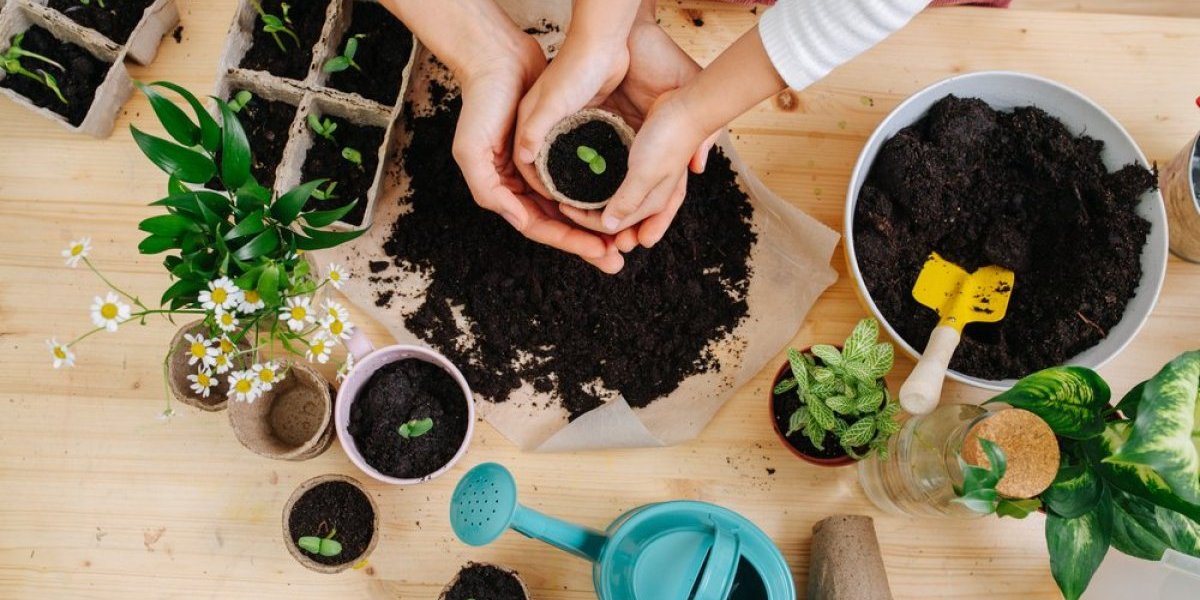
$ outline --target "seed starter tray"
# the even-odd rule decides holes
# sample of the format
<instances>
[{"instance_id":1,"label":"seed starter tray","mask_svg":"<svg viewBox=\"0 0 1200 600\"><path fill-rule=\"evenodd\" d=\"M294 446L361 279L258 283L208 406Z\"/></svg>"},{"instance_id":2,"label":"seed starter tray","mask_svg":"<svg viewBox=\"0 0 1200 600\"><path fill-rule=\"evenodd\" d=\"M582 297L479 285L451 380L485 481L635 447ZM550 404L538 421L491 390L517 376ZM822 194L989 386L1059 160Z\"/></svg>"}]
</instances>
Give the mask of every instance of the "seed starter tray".
<instances>
[{"instance_id":1,"label":"seed starter tray","mask_svg":"<svg viewBox=\"0 0 1200 600\"><path fill-rule=\"evenodd\" d=\"M37 106L22 95L8 88L0 87L0 91L18 104L59 123L70 131L105 139L111 134L117 114L133 92L133 84L124 63L128 60L143 65L149 64L155 57L162 38L179 23L179 15L175 0L157 0L147 8L125 44L119 44L94 30L83 26L58 11L47 6L47 0L0 0L0 52L7 51L12 37L36 25L48 30L57 40L81 46L95 57L111 65L102 83L97 89L86 117L78 126L72 125L66 118L51 110ZM0 80L9 75L0 70Z\"/></svg>"},{"instance_id":2,"label":"seed starter tray","mask_svg":"<svg viewBox=\"0 0 1200 600\"><path fill-rule=\"evenodd\" d=\"M326 229L342 231L363 229L370 226L376 198L381 195L395 154L405 93L420 43L414 39L407 65L402 73L396 104L387 105L325 86L329 76L321 67L328 59L340 54L356 3L378 3L377 0L332 0L327 9L324 27L313 51L313 58L304 79L285 78L262 70L245 69L239 66L252 45L255 28L261 26L255 7L247 0L242 0L234 17L219 64L215 95L226 100L239 91L249 91L255 96L297 105L299 110L290 128L282 159L276 170L275 192L280 194L301 183L303 167L315 136L307 125L308 115L314 114L348 122L355 125L380 127L385 130L383 142L375 151L378 161L366 197L358 199L366 211L359 225L338 221ZM370 150L358 148L365 154Z\"/></svg>"}]
</instances>

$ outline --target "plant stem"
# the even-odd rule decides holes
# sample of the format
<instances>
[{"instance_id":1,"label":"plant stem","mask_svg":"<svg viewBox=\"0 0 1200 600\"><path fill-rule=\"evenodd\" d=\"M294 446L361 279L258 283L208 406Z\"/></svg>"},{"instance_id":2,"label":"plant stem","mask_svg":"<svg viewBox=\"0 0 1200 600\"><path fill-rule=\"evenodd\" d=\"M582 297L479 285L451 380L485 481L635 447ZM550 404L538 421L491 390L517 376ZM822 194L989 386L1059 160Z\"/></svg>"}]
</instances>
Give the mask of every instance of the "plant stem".
<instances>
[{"instance_id":1,"label":"plant stem","mask_svg":"<svg viewBox=\"0 0 1200 600\"><path fill-rule=\"evenodd\" d=\"M115 285L100 272L91 262L87 257L83 257L83 262L110 288L128 299L143 309L147 309L147 307L136 297L124 291Z\"/></svg>"}]
</instances>

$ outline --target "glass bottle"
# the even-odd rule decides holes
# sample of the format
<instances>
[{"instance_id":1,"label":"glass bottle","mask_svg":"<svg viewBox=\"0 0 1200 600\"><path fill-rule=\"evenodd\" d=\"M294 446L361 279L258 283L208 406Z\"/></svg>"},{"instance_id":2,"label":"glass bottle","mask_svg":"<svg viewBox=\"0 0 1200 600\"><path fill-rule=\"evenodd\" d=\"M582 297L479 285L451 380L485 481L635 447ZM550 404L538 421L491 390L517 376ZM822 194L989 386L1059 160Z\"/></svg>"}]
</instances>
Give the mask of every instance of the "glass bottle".
<instances>
[{"instance_id":1,"label":"glass bottle","mask_svg":"<svg viewBox=\"0 0 1200 600\"><path fill-rule=\"evenodd\" d=\"M930 414L911 417L904 424L899 432L889 440L887 461L880 461L874 453L869 459L860 462L858 468L860 484L873 503L885 512L902 515L945 517L967 519L982 516L953 501L957 497L953 488L962 483L963 477L957 460L967 433L974 426L993 414L976 405L953 404L940 406Z\"/></svg>"}]
</instances>

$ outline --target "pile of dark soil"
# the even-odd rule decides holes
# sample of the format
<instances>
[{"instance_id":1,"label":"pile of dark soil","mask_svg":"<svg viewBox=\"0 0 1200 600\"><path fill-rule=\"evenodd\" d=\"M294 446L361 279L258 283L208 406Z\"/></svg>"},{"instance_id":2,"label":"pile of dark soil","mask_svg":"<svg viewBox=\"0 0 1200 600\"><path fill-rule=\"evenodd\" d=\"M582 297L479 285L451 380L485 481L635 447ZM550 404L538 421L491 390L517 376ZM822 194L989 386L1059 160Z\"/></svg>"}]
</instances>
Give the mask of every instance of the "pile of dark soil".
<instances>
[{"instance_id":1,"label":"pile of dark soil","mask_svg":"<svg viewBox=\"0 0 1200 600\"><path fill-rule=\"evenodd\" d=\"M459 572L456 583L444 595L443 600L526 600L526 596L523 591L520 582L510 573L494 566L470 563Z\"/></svg>"},{"instance_id":2,"label":"pile of dark soil","mask_svg":"<svg viewBox=\"0 0 1200 600\"><path fill-rule=\"evenodd\" d=\"M351 68L331 74L328 83L329 87L362 96L389 106L396 104L403 79L403 71L409 61L413 44L413 34L385 8L378 3L358 1L353 4L353 13L348 31L334 53L339 54L345 50L345 40L356 34L365 34L358 42L358 49L354 60L361 67L361 71Z\"/></svg>"},{"instance_id":3,"label":"pile of dark soil","mask_svg":"<svg viewBox=\"0 0 1200 600\"><path fill-rule=\"evenodd\" d=\"M858 261L871 296L889 323L915 348L922 349L938 319L934 311L916 303L910 292L929 253L933 251L970 271L993 263L1015 271L1015 284L1006 318L998 324L970 324L950 366L966 374L989 379L1017 378L1063 362L1098 343L1120 320L1142 276L1140 257L1151 225L1135 213L1141 194L1156 187L1155 174L1135 164L1110 173L1102 162L1103 141L1073 134L1059 121L1034 106L999 113L980 100L949 96L933 106L928 115L885 143L860 194L855 215L854 233Z\"/></svg>"},{"instance_id":4,"label":"pile of dark soil","mask_svg":"<svg viewBox=\"0 0 1200 600\"><path fill-rule=\"evenodd\" d=\"M329 2L318 0L289 1L279 0L261 0L261 6L266 13L283 18L282 4L289 4L290 28L299 39L299 47L292 37L282 32L277 34L287 52L282 51L274 37L263 30L262 19L256 16L253 27L252 42L239 66L246 69L266 71L281 77L303 80L307 74L313 60L313 51L322 31Z\"/></svg>"},{"instance_id":5,"label":"pile of dark soil","mask_svg":"<svg viewBox=\"0 0 1200 600\"><path fill-rule=\"evenodd\" d=\"M118 44L125 44L146 10L155 0L113 0L105 3L105 7L100 6L99 2L94 1L87 5L82 4L79 0L49 0L48 6L60 12L80 25L97 31Z\"/></svg>"},{"instance_id":6,"label":"pile of dark soil","mask_svg":"<svg viewBox=\"0 0 1200 600\"><path fill-rule=\"evenodd\" d=\"M675 390L686 377L720 367L705 347L732 331L748 313L745 297L750 277L748 258L757 237L751 226L752 208L725 156L714 150L705 173L689 177L688 197L667 235L652 250L638 249L628 255L625 269L616 276L605 275L576 257L527 240L498 216L477 207L450 152L461 103L435 84L432 97L442 105L430 115L408 119L413 138L402 163L411 176L410 211L399 218L384 249L403 270L426 272L433 280L419 309L405 317L405 326L448 357L463 370L473 390L490 401L503 401L526 380L541 392L553 392L572 418L600 406L606 398L601 388L618 392L633 406L642 407ZM460 331L454 315L459 310L470 324L468 332Z\"/></svg>"},{"instance_id":7,"label":"pile of dark soil","mask_svg":"<svg viewBox=\"0 0 1200 600\"><path fill-rule=\"evenodd\" d=\"M347 205L354 200L359 201L354 209L340 220L356 226L362 223L365 215L368 191L373 183L378 162L378 154L386 133L383 128L368 125L360 126L341 119L332 119L337 125L334 142L313 134L313 146L309 149L302 168L302 182L322 178L334 180L338 184L334 191L337 197L327 200L310 199L303 210L329 210ZM348 147L358 150L362 157L361 166L354 165L343 157L342 150Z\"/></svg>"},{"instance_id":8,"label":"pile of dark soil","mask_svg":"<svg viewBox=\"0 0 1200 600\"><path fill-rule=\"evenodd\" d=\"M550 148L547 167L557 189L568 198L587 203L601 202L610 199L623 182L628 171L628 150L613 125L603 121L588 121L556 138ZM606 162L606 170L600 174L594 173L588 163L580 159L577 152L580 146L586 146L596 151Z\"/></svg>"},{"instance_id":9,"label":"pile of dark soil","mask_svg":"<svg viewBox=\"0 0 1200 600\"><path fill-rule=\"evenodd\" d=\"M102 83L111 65L95 57L82 47L58 40L44 28L35 25L26 31L22 44L23 49L46 57L60 64L65 68L65 72L39 61L27 57L20 60L23 66L34 73L44 69L53 76L68 103L64 104L52 91L43 84L23 76L6 74L0 82L0 86L9 88L27 98L34 104L64 116L71 125L79 126L86 117L94 100L97 89Z\"/></svg>"},{"instance_id":10,"label":"pile of dark soil","mask_svg":"<svg viewBox=\"0 0 1200 600\"><path fill-rule=\"evenodd\" d=\"M362 490L344 481L330 481L313 487L296 501L288 518L289 543L294 544L299 538L307 536L324 537L336 528L335 540L341 543L343 550L339 555L328 557L301 551L315 562L327 565L339 565L354 561L365 553L373 536L375 515L371 503Z\"/></svg>"},{"instance_id":11,"label":"pile of dark soil","mask_svg":"<svg viewBox=\"0 0 1200 600\"><path fill-rule=\"evenodd\" d=\"M436 365L417 359L407 359L386 365L374 373L359 393L352 405L348 429L366 462L384 474L399 478L416 479L432 474L450 461L461 446L467 430L467 407L461 388L452 376ZM433 428L422 436L405 439L399 433L400 426L413 420L427 419L433 419Z\"/></svg>"},{"instance_id":12,"label":"pile of dark soil","mask_svg":"<svg viewBox=\"0 0 1200 600\"><path fill-rule=\"evenodd\" d=\"M256 180L262 185L268 188L273 187L276 175L276 169L281 161L283 153L288 137L288 131L296 115L297 107L285 102L272 101L256 96L236 115L246 132L252 152L252 172Z\"/></svg>"}]
</instances>

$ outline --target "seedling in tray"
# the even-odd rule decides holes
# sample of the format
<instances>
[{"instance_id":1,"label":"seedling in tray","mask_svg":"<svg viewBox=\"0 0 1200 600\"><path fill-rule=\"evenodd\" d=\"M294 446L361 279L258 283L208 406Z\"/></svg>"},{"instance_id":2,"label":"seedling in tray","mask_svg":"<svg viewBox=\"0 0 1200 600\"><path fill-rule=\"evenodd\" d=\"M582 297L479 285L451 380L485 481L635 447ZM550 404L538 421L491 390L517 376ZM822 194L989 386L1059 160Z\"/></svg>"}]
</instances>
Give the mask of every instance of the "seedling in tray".
<instances>
[{"instance_id":1,"label":"seedling in tray","mask_svg":"<svg viewBox=\"0 0 1200 600\"><path fill-rule=\"evenodd\" d=\"M79 0L80 4L86 6L90 6L93 0ZM97 5L101 8L106 8L105 0L96 0Z\"/></svg>"},{"instance_id":2,"label":"seedling in tray","mask_svg":"<svg viewBox=\"0 0 1200 600\"><path fill-rule=\"evenodd\" d=\"M314 198L321 201L327 201L338 197L335 191L338 184L336 181L329 181L325 188L318 188L313 191L312 196Z\"/></svg>"},{"instance_id":3,"label":"seedling in tray","mask_svg":"<svg viewBox=\"0 0 1200 600\"><path fill-rule=\"evenodd\" d=\"M358 71L362 71L361 67L353 60L358 50L359 39L365 37L365 34L357 34L347 39L345 47L341 55L332 58L325 62L323 66L323 70L328 73L332 73L344 71L349 68L353 68Z\"/></svg>"},{"instance_id":4,"label":"seedling in tray","mask_svg":"<svg viewBox=\"0 0 1200 600\"><path fill-rule=\"evenodd\" d=\"M345 147L342 150L341 156L348 162L355 165L361 170L362 168L362 154L357 149L350 147Z\"/></svg>"},{"instance_id":5,"label":"seedling in tray","mask_svg":"<svg viewBox=\"0 0 1200 600\"><path fill-rule=\"evenodd\" d=\"M42 55L27 51L21 47L25 34L21 33L13 36L9 49L0 58L3 62L2 67L5 72L11 75L19 75L37 81L52 91L64 105L69 103L59 88L56 78L44 69L37 69L36 72L30 70L20 62L22 58L27 58L41 62L65 72L65 68L57 62Z\"/></svg>"},{"instance_id":6,"label":"seedling in tray","mask_svg":"<svg viewBox=\"0 0 1200 600\"><path fill-rule=\"evenodd\" d=\"M282 52L287 53L288 49L279 34L285 34L295 42L297 48L301 47L301 41L295 32L288 26L293 24L289 15L290 5L286 3L281 4L282 17L268 13L263 9L261 3L257 0L250 1L258 13L263 24L263 31L271 35Z\"/></svg>"},{"instance_id":7,"label":"seedling in tray","mask_svg":"<svg viewBox=\"0 0 1200 600\"><path fill-rule=\"evenodd\" d=\"M239 113L253 98L253 94L245 90L237 92L233 98L226 103L233 113Z\"/></svg>"},{"instance_id":8,"label":"seedling in tray","mask_svg":"<svg viewBox=\"0 0 1200 600\"><path fill-rule=\"evenodd\" d=\"M300 537L296 542L298 547L310 553L326 557L332 557L340 555L342 551L342 547L341 543L333 539L337 532L335 527L326 537L308 536Z\"/></svg>"},{"instance_id":9,"label":"seedling in tray","mask_svg":"<svg viewBox=\"0 0 1200 600\"><path fill-rule=\"evenodd\" d=\"M319 115L311 114L307 116L307 123L314 133L323 138L336 144L336 140L333 134L339 125L330 119L326 118L322 119Z\"/></svg>"},{"instance_id":10,"label":"seedling in tray","mask_svg":"<svg viewBox=\"0 0 1200 600\"><path fill-rule=\"evenodd\" d=\"M434 422L432 418L427 418L423 419L413 419L401 425L398 429L399 434L403 439L408 439L420 437L431 431L434 426Z\"/></svg>"}]
</instances>

